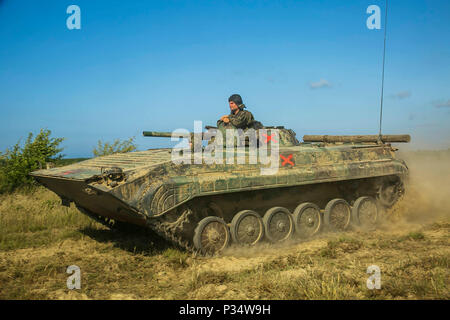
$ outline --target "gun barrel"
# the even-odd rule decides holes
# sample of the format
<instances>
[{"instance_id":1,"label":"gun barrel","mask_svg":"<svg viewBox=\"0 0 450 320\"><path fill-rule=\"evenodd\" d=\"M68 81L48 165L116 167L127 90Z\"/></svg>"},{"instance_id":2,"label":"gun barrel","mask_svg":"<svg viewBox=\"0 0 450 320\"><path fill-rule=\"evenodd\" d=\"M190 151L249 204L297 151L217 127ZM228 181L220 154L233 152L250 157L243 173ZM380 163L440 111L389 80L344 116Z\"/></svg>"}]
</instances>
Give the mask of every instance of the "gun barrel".
<instances>
[{"instance_id":1,"label":"gun barrel","mask_svg":"<svg viewBox=\"0 0 450 320\"><path fill-rule=\"evenodd\" d=\"M376 135L303 135L303 142L326 142L330 143L341 142L357 143L370 142L375 142L373 143L379 142L380 136ZM407 143L411 141L410 135L406 134L401 135L381 135L381 142L387 143L390 142L402 142Z\"/></svg>"},{"instance_id":2,"label":"gun barrel","mask_svg":"<svg viewBox=\"0 0 450 320\"><path fill-rule=\"evenodd\" d=\"M198 133L183 133L169 132L149 131L143 131L143 136L148 137L163 137L167 138L176 137L181 137L191 139L195 138L194 137L194 135L198 135L201 139L206 139L202 132Z\"/></svg>"},{"instance_id":3,"label":"gun barrel","mask_svg":"<svg viewBox=\"0 0 450 320\"><path fill-rule=\"evenodd\" d=\"M172 132L167 132L149 131L143 131L143 136L150 137L164 137L168 138L172 137ZM177 133L177 136L185 136L188 137L191 135L187 134L181 134L181 133L178 135Z\"/></svg>"}]
</instances>

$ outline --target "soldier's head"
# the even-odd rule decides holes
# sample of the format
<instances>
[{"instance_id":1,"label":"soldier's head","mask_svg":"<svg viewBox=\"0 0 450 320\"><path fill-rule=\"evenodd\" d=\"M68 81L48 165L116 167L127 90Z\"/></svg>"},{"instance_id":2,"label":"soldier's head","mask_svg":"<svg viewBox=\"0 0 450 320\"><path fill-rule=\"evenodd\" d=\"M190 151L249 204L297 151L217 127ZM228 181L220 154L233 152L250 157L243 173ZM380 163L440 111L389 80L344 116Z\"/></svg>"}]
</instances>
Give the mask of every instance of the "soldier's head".
<instances>
[{"instance_id":1,"label":"soldier's head","mask_svg":"<svg viewBox=\"0 0 450 320\"><path fill-rule=\"evenodd\" d=\"M238 94L234 94L230 96L228 100L229 102L230 110L234 113L240 109L242 108L243 104L241 96Z\"/></svg>"}]
</instances>

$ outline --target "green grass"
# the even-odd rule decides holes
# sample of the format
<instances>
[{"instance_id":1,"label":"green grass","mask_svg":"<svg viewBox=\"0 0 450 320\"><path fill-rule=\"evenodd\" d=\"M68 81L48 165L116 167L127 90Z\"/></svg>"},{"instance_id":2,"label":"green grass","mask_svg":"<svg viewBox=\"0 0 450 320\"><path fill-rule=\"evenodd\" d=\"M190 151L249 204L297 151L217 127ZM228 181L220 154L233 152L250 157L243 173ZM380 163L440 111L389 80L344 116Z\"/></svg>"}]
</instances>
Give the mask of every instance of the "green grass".
<instances>
[{"instance_id":1,"label":"green grass","mask_svg":"<svg viewBox=\"0 0 450 320\"><path fill-rule=\"evenodd\" d=\"M410 232L406 235L399 237L398 241L413 240L417 241L426 239L425 238L425 236L422 232L416 231L412 231L414 232Z\"/></svg>"}]
</instances>

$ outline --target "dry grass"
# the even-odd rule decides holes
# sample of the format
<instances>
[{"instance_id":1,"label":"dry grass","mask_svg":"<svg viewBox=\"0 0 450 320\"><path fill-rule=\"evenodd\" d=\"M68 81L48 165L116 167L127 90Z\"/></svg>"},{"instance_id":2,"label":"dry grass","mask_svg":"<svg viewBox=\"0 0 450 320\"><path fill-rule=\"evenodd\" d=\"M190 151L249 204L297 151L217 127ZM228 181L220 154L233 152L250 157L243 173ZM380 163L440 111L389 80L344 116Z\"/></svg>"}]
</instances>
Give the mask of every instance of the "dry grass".
<instances>
[{"instance_id":1,"label":"dry grass","mask_svg":"<svg viewBox=\"0 0 450 320\"><path fill-rule=\"evenodd\" d=\"M449 245L450 225L448 200L442 182L438 195L413 194L399 205L376 231L356 230L340 234L324 234L310 241L271 246L265 244L249 249L232 249L217 257L198 257L179 250L144 230L131 233L113 232L86 217L73 208L62 208L56 195L40 187L33 193L19 193L0 196L0 299L446 299L450 299ZM381 267L381 290L370 290L366 288L367 268L370 264ZM66 269L70 264L81 267L81 290L68 290ZM421 213L432 205L435 215L427 214L425 220Z\"/></svg>"},{"instance_id":2,"label":"dry grass","mask_svg":"<svg viewBox=\"0 0 450 320\"><path fill-rule=\"evenodd\" d=\"M85 217L73 208L67 209L56 204L56 196L42 188L31 194L15 194L2 197L0 207L1 243L0 262L0 299L211 299L440 299L450 299L449 285L449 222L445 221L419 226L409 227L403 231L350 232L343 234L326 234L311 241L286 245L283 250L266 246L245 250L231 250L222 256L210 258L192 256L162 241L155 241L152 234L145 231L129 234L111 231ZM73 264L78 265L82 272L82 290L67 290L66 285L66 267ZM382 273L382 290L366 289L367 267L373 264L380 266Z\"/></svg>"}]
</instances>

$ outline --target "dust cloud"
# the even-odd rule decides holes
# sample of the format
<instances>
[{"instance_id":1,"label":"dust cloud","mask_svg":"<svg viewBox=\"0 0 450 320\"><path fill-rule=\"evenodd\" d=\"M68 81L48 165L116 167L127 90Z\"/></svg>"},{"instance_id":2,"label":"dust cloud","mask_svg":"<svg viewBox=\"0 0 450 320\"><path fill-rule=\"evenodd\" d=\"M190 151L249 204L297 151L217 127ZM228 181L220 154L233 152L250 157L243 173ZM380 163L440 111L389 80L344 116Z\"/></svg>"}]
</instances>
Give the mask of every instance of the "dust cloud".
<instances>
[{"instance_id":1,"label":"dust cloud","mask_svg":"<svg viewBox=\"0 0 450 320\"><path fill-rule=\"evenodd\" d=\"M388 213L388 218L396 222L423 223L431 223L436 221L450 218L450 150L445 151L420 151L399 153L398 157L405 160L410 170L410 175L409 180L406 186L406 192L403 198Z\"/></svg>"}]
</instances>

